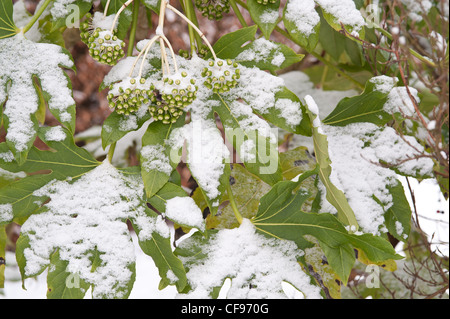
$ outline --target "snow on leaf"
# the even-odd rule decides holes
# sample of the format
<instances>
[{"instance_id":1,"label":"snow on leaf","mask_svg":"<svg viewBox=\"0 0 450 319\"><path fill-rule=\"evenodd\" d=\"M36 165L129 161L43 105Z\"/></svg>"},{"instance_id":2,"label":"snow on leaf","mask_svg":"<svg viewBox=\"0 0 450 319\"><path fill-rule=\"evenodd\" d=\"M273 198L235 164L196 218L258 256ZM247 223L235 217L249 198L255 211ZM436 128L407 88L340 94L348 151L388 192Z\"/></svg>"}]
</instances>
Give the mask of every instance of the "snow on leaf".
<instances>
[{"instance_id":1,"label":"snow on leaf","mask_svg":"<svg viewBox=\"0 0 450 319\"><path fill-rule=\"evenodd\" d=\"M74 65L69 54L63 49L56 45L31 42L20 35L1 40L0 55L0 104L5 103L4 117L7 131L6 140L17 161L23 163L37 133L37 121L35 115L39 106L39 98L35 88L37 80L48 103L49 109L56 118L70 130L74 131L75 117L75 102L72 97L71 85L66 74L61 70L60 65L69 68ZM6 87L6 95L1 93Z\"/></svg>"},{"instance_id":2,"label":"snow on leaf","mask_svg":"<svg viewBox=\"0 0 450 319\"><path fill-rule=\"evenodd\" d=\"M68 262L66 271L77 275L84 281L93 285L93 298L123 298L129 295L135 275L135 264L134 247L125 221L130 218L140 229L139 240L149 240L154 232L167 239L169 235L169 230L162 219L148 214L146 206L142 201L144 194L143 185L139 174L123 174L106 161L74 182L62 181L51 182L34 192L34 195L50 197L50 201L22 225L19 247L26 261L22 269L25 277L32 276L38 273L49 264L52 252L58 248L60 259Z\"/></svg>"},{"instance_id":3,"label":"snow on leaf","mask_svg":"<svg viewBox=\"0 0 450 319\"><path fill-rule=\"evenodd\" d=\"M227 298L233 299L262 298L286 298L281 285L283 281L289 282L304 294L306 298L320 298L320 288L311 284L311 279L303 271L296 259L304 254L293 242L266 237L257 233L255 228L248 219L244 219L240 227L232 229L224 229L217 232L212 232L207 240L196 234L181 242L175 252L189 269L187 273L188 282L193 289L186 294L179 297L194 298L209 298L214 297L214 291L216 287L221 287L226 278L231 278L231 287L227 294Z\"/></svg>"},{"instance_id":4,"label":"snow on leaf","mask_svg":"<svg viewBox=\"0 0 450 319\"><path fill-rule=\"evenodd\" d=\"M426 158L413 158L423 153L423 148L413 137L407 136L403 138L397 135L394 129L387 127L383 129L371 123L355 123L342 127L323 126L323 130L327 136L332 169L330 180L340 189L344 192L355 214L359 224L364 232L376 234L387 231L385 218L385 212L395 203L392 190L398 187L399 182L396 177L396 172L387 167L383 167L380 163L385 163L394 167L397 172L411 176L431 176L433 165L432 159ZM330 211L323 206L321 210Z\"/></svg>"}]
</instances>

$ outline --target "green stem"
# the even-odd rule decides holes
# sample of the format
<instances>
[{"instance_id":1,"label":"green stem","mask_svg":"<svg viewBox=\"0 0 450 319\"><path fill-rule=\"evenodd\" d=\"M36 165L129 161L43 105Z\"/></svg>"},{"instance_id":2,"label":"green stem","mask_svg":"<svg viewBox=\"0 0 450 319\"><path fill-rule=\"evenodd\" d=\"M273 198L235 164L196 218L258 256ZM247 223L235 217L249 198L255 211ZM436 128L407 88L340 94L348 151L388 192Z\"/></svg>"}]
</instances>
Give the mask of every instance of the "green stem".
<instances>
[{"instance_id":1,"label":"green stem","mask_svg":"<svg viewBox=\"0 0 450 319\"><path fill-rule=\"evenodd\" d=\"M229 182L227 182L227 191L229 199L230 204L235 216L239 223L240 224L242 224L243 218L238 209L235 201L234 196L232 192L231 186Z\"/></svg>"},{"instance_id":2,"label":"green stem","mask_svg":"<svg viewBox=\"0 0 450 319\"><path fill-rule=\"evenodd\" d=\"M109 162L112 163L112 160L116 146L116 142L115 142L110 145L110 149L109 149L107 157Z\"/></svg>"},{"instance_id":3,"label":"green stem","mask_svg":"<svg viewBox=\"0 0 450 319\"><path fill-rule=\"evenodd\" d=\"M23 29L23 34L24 34L30 30L34 24L40 17L48 6L52 0L46 0L37 12L35 12L32 18L29 22Z\"/></svg>"},{"instance_id":4,"label":"green stem","mask_svg":"<svg viewBox=\"0 0 450 319\"><path fill-rule=\"evenodd\" d=\"M236 15L236 16L243 27L247 27L248 25L245 20L238 7L235 1L236 0L229 0L229 2L232 8Z\"/></svg>"},{"instance_id":5,"label":"green stem","mask_svg":"<svg viewBox=\"0 0 450 319\"><path fill-rule=\"evenodd\" d=\"M133 11L132 16L132 23L130 32L128 48L127 52L127 56L132 56L135 42L136 38L136 33L138 21L140 2L140 0L135 0L134 3Z\"/></svg>"},{"instance_id":6,"label":"green stem","mask_svg":"<svg viewBox=\"0 0 450 319\"><path fill-rule=\"evenodd\" d=\"M195 38L195 34L194 30L192 26L188 24L188 28L189 34L190 43L191 55L193 55L196 49L195 44L196 39ZM187 18L191 21L193 22L193 12L195 15L195 11L194 13L193 8L191 0L185 0L186 5L185 3L184 9L186 13ZM183 1L179 1L182 3L183 5Z\"/></svg>"}]
</instances>

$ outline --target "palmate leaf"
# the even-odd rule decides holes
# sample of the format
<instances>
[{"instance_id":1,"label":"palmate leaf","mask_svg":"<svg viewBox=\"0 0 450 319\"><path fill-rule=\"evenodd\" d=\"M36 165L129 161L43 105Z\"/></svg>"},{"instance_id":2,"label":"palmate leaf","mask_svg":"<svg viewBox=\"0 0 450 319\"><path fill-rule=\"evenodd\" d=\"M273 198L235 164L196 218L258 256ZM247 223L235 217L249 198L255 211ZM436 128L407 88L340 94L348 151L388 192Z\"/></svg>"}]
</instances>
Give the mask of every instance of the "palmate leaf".
<instances>
[{"instance_id":1,"label":"palmate leaf","mask_svg":"<svg viewBox=\"0 0 450 319\"><path fill-rule=\"evenodd\" d=\"M0 40L6 38L11 37L18 33L17 27L15 25L13 19L13 5L12 0L5 0L0 3Z\"/></svg>"},{"instance_id":2,"label":"palmate leaf","mask_svg":"<svg viewBox=\"0 0 450 319\"><path fill-rule=\"evenodd\" d=\"M39 128L38 137L54 150L42 151L35 147L31 148L27 161L23 165L19 166L14 160L13 156L5 142L0 144L0 159L1 167L10 172L16 173L21 172L31 173L33 174L25 178L14 181L4 187L0 188L0 205L10 205L13 219L4 222L14 221L20 224L29 216L41 207L42 199L32 194L37 190L53 180L58 180L73 179L78 177L97 167L100 163L95 160L87 151L76 146L70 133L67 129L61 128L66 136L64 140L56 141L49 140L47 134L55 128Z\"/></svg>"},{"instance_id":3,"label":"palmate leaf","mask_svg":"<svg viewBox=\"0 0 450 319\"><path fill-rule=\"evenodd\" d=\"M259 231L269 236L292 240L302 249L311 247L311 243L304 238L305 235L310 235L316 238L325 254L330 265L342 281L346 284L355 260L353 248L359 248L365 252L369 260L376 262L401 258L386 240L369 234L357 235L348 233L342 223L332 215L327 213L316 214L302 212L300 209L304 201L310 196L303 190L293 193L294 189L307 177L312 174L303 174L298 182L284 181L275 185L270 192L263 197L257 214L252 222Z\"/></svg>"},{"instance_id":4,"label":"palmate leaf","mask_svg":"<svg viewBox=\"0 0 450 319\"><path fill-rule=\"evenodd\" d=\"M72 88L68 77L59 66L70 68L75 66L68 51L56 45L31 42L18 34L17 36L1 40L0 53L0 61L5 62L0 69L0 104L4 103L5 107L3 118L7 132L6 141L19 164L23 164L36 136L38 125L35 114L39 108L39 92L35 91L36 80L39 84L50 111L55 117L60 122L73 133L75 126L75 102L72 97Z\"/></svg>"},{"instance_id":5,"label":"palmate leaf","mask_svg":"<svg viewBox=\"0 0 450 319\"><path fill-rule=\"evenodd\" d=\"M162 279L166 284L175 284L180 291L184 288L186 280L183 264L173 255L170 240L170 232L162 217L150 210L146 204L143 185L139 169L133 168L118 170L105 161L73 182L63 181L50 182L35 193L39 196L49 197L50 201L43 206L22 225L16 253L19 266L23 279L37 275L49 266L48 285L48 298L79 298L84 296L87 287L92 286L93 298L128 298L135 279L135 265L134 246L125 220L130 220L136 231L140 245L145 253L151 256L159 270Z\"/></svg>"}]
</instances>

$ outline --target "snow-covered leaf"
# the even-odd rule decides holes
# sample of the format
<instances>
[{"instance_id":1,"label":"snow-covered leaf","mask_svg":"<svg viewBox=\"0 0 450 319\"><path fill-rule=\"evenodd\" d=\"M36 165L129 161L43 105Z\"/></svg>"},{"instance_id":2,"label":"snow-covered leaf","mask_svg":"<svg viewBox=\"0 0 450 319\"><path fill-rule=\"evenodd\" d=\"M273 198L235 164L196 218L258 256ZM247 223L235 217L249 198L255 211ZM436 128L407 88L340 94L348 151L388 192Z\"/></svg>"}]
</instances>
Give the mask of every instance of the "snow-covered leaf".
<instances>
[{"instance_id":1,"label":"snow-covered leaf","mask_svg":"<svg viewBox=\"0 0 450 319\"><path fill-rule=\"evenodd\" d=\"M239 228L211 231L208 238L195 234L180 243L175 252L186 266L188 282L191 289L186 295L180 295L180 297L193 298L217 298L217 293L226 278L231 278L231 285L226 298L235 299L286 298L281 285L284 280L291 284L304 294L306 298L321 298L319 287L313 285L309 276L304 273L296 258L303 254L292 241L269 238L257 233L255 228L248 219L244 219Z\"/></svg>"},{"instance_id":2,"label":"snow-covered leaf","mask_svg":"<svg viewBox=\"0 0 450 319\"><path fill-rule=\"evenodd\" d=\"M298 44L309 51L313 51L319 40L320 17L315 8L315 4L314 0L289 0L286 5L283 14L283 21L286 29L297 44Z\"/></svg>"},{"instance_id":3,"label":"snow-covered leaf","mask_svg":"<svg viewBox=\"0 0 450 319\"><path fill-rule=\"evenodd\" d=\"M5 142L0 144L0 159L1 167L9 172L16 173L22 172L33 173L29 176L15 181L0 189L0 206L5 205L9 206L11 210L11 218L0 222L9 222L13 220L18 223L21 223L41 206L43 199L33 193L48 183L53 180L63 180L76 178L97 167L100 164L85 150L76 146L72 136L68 130L60 127L48 128L40 128L38 134L40 139L46 142L53 149L48 151L42 151L32 146L27 160L21 167L14 161L14 157Z\"/></svg>"},{"instance_id":4,"label":"snow-covered leaf","mask_svg":"<svg viewBox=\"0 0 450 319\"><path fill-rule=\"evenodd\" d=\"M33 143L36 136L38 125L35 114L39 107L39 96L35 89L35 81L38 81L51 113L65 126L73 133L75 126L75 102L72 97L72 92L69 78L59 66L72 68L74 64L68 51L56 45L39 43L35 43L26 39L21 34L10 38L1 40L0 55L1 66L0 71L0 104L6 103L3 116L7 133L6 141L17 161L21 164L25 162L27 154ZM6 95L2 94L6 87Z\"/></svg>"},{"instance_id":5,"label":"snow-covered leaf","mask_svg":"<svg viewBox=\"0 0 450 319\"><path fill-rule=\"evenodd\" d=\"M291 66L292 64L300 62L304 56L296 53L292 49L285 45L267 40L263 38L260 38L253 41L247 45L241 48L241 52L237 56L233 57L235 61L245 66L250 67L256 66L262 70L275 71Z\"/></svg>"},{"instance_id":6,"label":"snow-covered leaf","mask_svg":"<svg viewBox=\"0 0 450 319\"><path fill-rule=\"evenodd\" d=\"M279 17L279 13L280 1L278 0L273 3L268 3L264 5L259 4L256 0L248 0L247 3L248 10L253 21L258 25L266 39L269 39L272 32L277 24Z\"/></svg>"},{"instance_id":7,"label":"snow-covered leaf","mask_svg":"<svg viewBox=\"0 0 450 319\"><path fill-rule=\"evenodd\" d=\"M160 121L156 121L149 124L147 130L142 139L142 148L140 152L141 166L142 167L141 172L146 192L147 198L151 198L156 193L169 181L172 172L178 164L179 158L174 159L174 153L178 154L178 150L174 150L167 144L169 137L173 130L183 126L185 123L185 115L179 117L177 121L168 125L164 124Z\"/></svg>"},{"instance_id":8,"label":"snow-covered leaf","mask_svg":"<svg viewBox=\"0 0 450 319\"><path fill-rule=\"evenodd\" d=\"M59 252L59 258L54 259L58 264L62 261L67 262L66 271L72 276L77 276L87 284L92 285L94 298L126 298L130 293L135 277L135 263L134 248L126 222L128 218L135 226L140 244L145 248L144 252L151 255L160 271L165 270L161 278L166 278L167 270L177 259L173 256L170 246L170 232L162 217L153 212L146 206L143 186L139 170L131 169L119 171L107 161L72 182L64 181L52 181L34 192L36 196L49 198L48 202L43 206L22 225L20 238L17 244L17 256L24 256L18 261L23 279L40 274L48 265L51 277L56 266L52 261L52 254L57 248ZM178 270L170 284L175 284L183 280L183 269L178 260ZM76 295L86 293L82 290Z\"/></svg>"},{"instance_id":9,"label":"snow-covered leaf","mask_svg":"<svg viewBox=\"0 0 450 319\"><path fill-rule=\"evenodd\" d=\"M313 137L314 149L318 167L319 177L326 189L326 197L329 203L333 205L337 211L339 220L353 228L355 232L358 228L358 222L356 221L355 214L348 202L343 192L334 185L334 184L330 179L330 175L332 171L328 148L328 140L322 129L318 112L318 108L311 96L306 96L305 99L308 106L308 111L310 119L313 124Z\"/></svg>"}]
</instances>

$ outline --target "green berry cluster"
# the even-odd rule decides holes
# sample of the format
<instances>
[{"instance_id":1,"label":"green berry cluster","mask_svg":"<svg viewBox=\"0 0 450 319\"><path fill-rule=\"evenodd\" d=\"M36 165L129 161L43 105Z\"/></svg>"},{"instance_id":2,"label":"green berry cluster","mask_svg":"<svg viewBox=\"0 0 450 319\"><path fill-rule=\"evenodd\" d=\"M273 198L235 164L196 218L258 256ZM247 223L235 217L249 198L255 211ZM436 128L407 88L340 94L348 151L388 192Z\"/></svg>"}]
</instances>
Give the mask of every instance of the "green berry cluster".
<instances>
[{"instance_id":1,"label":"green berry cluster","mask_svg":"<svg viewBox=\"0 0 450 319\"><path fill-rule=\"evenodd\" d=\"M94 28L90 22L85 21L80 26L80 35L83 42L88 46L90 55L98 62L109 65L115 65L117 61L124 57L125 53L123 49L125 47L125 43L108 30L102 30L100 27ZM89 20L92 16L88 13Z\"/></svg>"},{"instance_id":2,"label":"green berry cluster","mask_svg":"<svg viewBox=\"0 0 450 319\"><path fill-rule=\"evenodd\" d=\"M203 84L208 88L212 89L214 93L222 93L226 92L235 87L238 83L237 81L240 77L240 69L237 68L238 64L229 59L225 61L223 60L209 61L210 68L206 67L202 70L202 76L207 78Z\"/></svg>"},{"instance_id":3,"label":"green berry cluster","mask_svg":"<svg viewBox=\"0 0 450 319\"><path fill-rule=\"evenodd\" d=\"M148 108L154 120L159 120L166 124L175 123L179 117L183 114L184 108L191 104L196 98L198 88L195 84L196 82L194 78L189 78L187 73L183 71L180 79L179 76L171 76L163 78L163 87L159 92L158 97L155 103Z\"/></svg>"},{"instance_id":4,"label":"green berry cluster","mask_svg":"<svg viewBox=\"0 0 450 319\"><path fill-rule=\"evenodd\" d=\"M259 4L265 5L270 4L275 4L277 0L257 0L255 1Z\"/></svg>"},{"instance_id":5,"label":"green berry cluster","mask_svg":"<svg viewBox=\"0 0 450 319\"><path fill-rule=\"evenodd\" d=\"M156 98L154 94L154 89L155 89L153 85L145 86L146 81L143 77L139 81L132 77L129 81L129 85L119 86L118 91L119 94L109 93L107 97L108 101L110 107L115 109L118 114L130 115L132 113L136 112L145 104L149 104L157 102Z\"/></svg>"},{"instance_id":6,"label":"green berry cluster","mask_svg":"<svg viewBox=\"0 0 450 319\"><path fill-rule=\"evenodd\" d=\"M230 9L230 5L228 0L195 0L195 4L197 8L201 11L203 16L206 17L211 20L218 20L222 19L223 15L223 13L228 13Z\"/></svg>"},{"instance_id":7,"label":"green berry cluster","mask_svg":"<svg viewBox=\"0 0 450 319\"><path fill-rule=\"evenodd\" d=\"M196 52L198 57L203 58L208 54L209 50L207 46L205 45L201 45L197 50ZM180 49L178 53L178 55L186 59L189 59L191 56L191 52L186 50Z\"/></svg>"}]
</instances>

